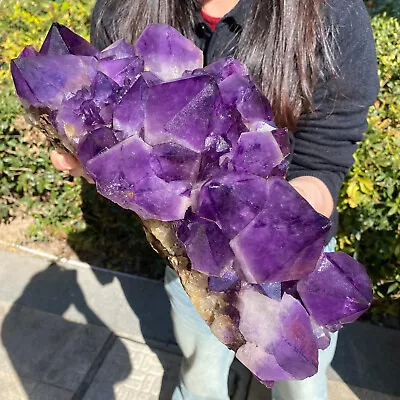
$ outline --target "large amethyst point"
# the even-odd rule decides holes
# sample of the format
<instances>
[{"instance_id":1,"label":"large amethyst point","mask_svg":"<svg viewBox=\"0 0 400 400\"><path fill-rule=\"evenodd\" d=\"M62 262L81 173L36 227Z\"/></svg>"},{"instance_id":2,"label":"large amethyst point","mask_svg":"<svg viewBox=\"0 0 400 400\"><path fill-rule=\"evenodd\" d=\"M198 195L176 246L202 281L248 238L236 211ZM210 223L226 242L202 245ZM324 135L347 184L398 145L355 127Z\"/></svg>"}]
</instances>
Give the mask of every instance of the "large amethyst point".
<instances>
[{"instance_id":1,"label":"large amethyst point","mask_svg":"<svg viewBox=\"0 0 400 400\"><path fill-rule=\"evenodd\" d=\"M88 42L80 36L76 34L66 27L57 23L53 23L50 29L40 50L40 55L50 55L54 56L61 55L68 55L68 54L80 56L98 56L99 51Z\"/></svg>"},{"instance_id":2,"label":"large amethyst point","mask_svg":"<svg viewBox=\"0 0 400 400\"><path fill-rule=\"evenodd\" d=\"M305 199L283 179L272 177L266 181L267 193L264 208L250 224L239 233L231 242L231 246L237 258L248 281L252 283L258 283L296 280L306 276L313 270L323 249L324 239L330 227L330 220L317 213Z\"/></svg>"},{"instance_id":3,"label":"large amethyst point","mask_svg":"<svg viewBox=\"0 0 400 400\"><path fill-rule=\"evenodd\" d=\"M227 237L233 238L240 232L260 213L264 206L267 196L267 180L250 174L242 174L228 173L210 180L204 184L194 202L193 206L197 214L202 218L214 221L221 229Z\"/></svg>"},{"instance_id":4,"label":"large amethyst point","mask_svg":"<svg viewBox=\"0 0 400 400\"><path fill-rule=\"evenodd\" d=\"M145 138L146 142L152 145L163 143L174 142L197 152L201 152L205 147L205 140L208 134L208 127L210 118L213 112L213 107L218 90L217 86L214 80L208 76L198 76L196 77L186 78L154 86L150 88L145 112Z\"/></svg>"},{"instance_id":5,"label":"large amethyst point","mask_svg":"<svg viewBox=\"0 0 400 400\"><path fill-rule=\"evenodd\" d=\"M61 55L63 56L30 57L26 57L14 59L11 64L11 69L18 95L32 106L37 107L50 107L57 110L65 96L80 89L84 86L89 86L96 73L96 60L92 57L78 57L71 55ZM46 77L45 81L42 77Z\"/></svg>"},{"instance_id":6,"label":"large amethyst point","mask_svg":"<svg viewBox=\"0 0 400 400\"><path fill-rule=\"evenodd\" d=\"M210 276L221 276L226 269L232 267L234 259L233 253L229 246L229 240L223 234L215 223L200 219L196 219L183 224L178 231L178 237L183 243L187 253L191 261L192 269L205 273Z\"/></svg>"},{"instance_id":7,"label":"large amethyst point","mask_svg":"<svg viewBox=\"0 0 400 400\"><path fill-rule=\"evenodd\" d=\"M183 36L173 28L167 25L159 24L150 24L143 32L135 44L136 53L142 57L145 63L146 69L151 71L163 80L170 80L179 78L187 70L192 70L203 67L203 53L189 40Z\"/></svg>"},{"instance_id":8,"label":"large amethyst point","mask_svg":"<svg viewBox=\"0 0 400 400\"><path fill-rule=\"evenodd\" d=\"M134 135L139 135L139 133L143 127L145 111L145 103L147 98L149 86L141 76L137 80L122 99L120 103L115 106L113 117L113 129L121 131L118 135L120 139L125 139ZM132 112L133 109L136 112Z\"/></svg>"},{"instance_id":9,"label":"large amethyst point","mask_svg":"<svg viewBox=\"0 0 400 400\"><path fill-rule=\"evenodd\" d=\"M310 314L318 324L327 326L332 330L338 330L343 324L353 322L368 309L372 301L372 291L370 279L366 273L364 267L350 256L342 252L337 252L333 253L325 253L320 259L314 271L299 282L297 286L301 298Z\"/></svg>"},{"instance_id":10,"label":"large amethyst point","mask_svg":"<svg viewBox=\"0 0 400 400\"><path fill-rule=\"evenodd\" d=\"M310 319L307 313L300 303L289 295L285 294L280 301L274 300L260 294L256 289L249 287L244 287L238 295L237 306L240 316L239 329L247 343L238 350L237 358L253 372L259 380L264 381L295 379L303 379L316 373L318 365L318 350L313 333Z\"/></svg>"},{"instance_id":11,"label":"large amethyst point","mask_svg":"<svg viewBox=\"0 0 400 400\"><path fill-rule=\"evenodd\" d=\"M174 182L168 183L156 176L151 167L152 147L148 145L141 139L133 136L119 143L106 152L102 153L89 161L86 165L87 171L96 183L98 190L101 194L125 208L133 210L143 219L155 219L169 221L183 219L184 215L190 204L187 194L188 186L185 182Z\"/></svg>"},{"instance_id":12,"label":"large amethyst point","mask_svg":"<svg viewBox=\"0 0 400 400\"><path fill-rule=\"evenodd\" d=\"M240 135L238 143L232 158L232 163L235 170L240 173L249 173L260 176L265 178L269 177L273 168L279 165L283 160L283 155L276 140L271 132L245 132Z\"/></svg>"}]
</instances>

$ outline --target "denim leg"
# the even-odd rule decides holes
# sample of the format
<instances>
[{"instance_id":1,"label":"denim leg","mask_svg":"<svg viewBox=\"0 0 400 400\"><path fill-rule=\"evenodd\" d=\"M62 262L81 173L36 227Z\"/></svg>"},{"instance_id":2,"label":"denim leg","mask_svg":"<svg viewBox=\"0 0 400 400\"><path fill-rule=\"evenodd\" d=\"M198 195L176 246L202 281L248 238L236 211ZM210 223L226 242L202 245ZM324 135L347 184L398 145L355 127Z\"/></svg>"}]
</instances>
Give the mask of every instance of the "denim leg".
<instances>
[{"instance_id":1,"label":"denim leg","mask_svg":"<svg viewBox=\"0 0 400 400\"><path fill-rule=\"evenodd\" d=\"M183 354L180 376L180 383L173 393L172 400L229 400L227 383L230 366L234 358L235 354L220 342L211 332L208 326L197 312L183 288L175 272L167 266L165 277L165 287L171 303L171 314L176 340Z\"/></svg>"}]
</instances>

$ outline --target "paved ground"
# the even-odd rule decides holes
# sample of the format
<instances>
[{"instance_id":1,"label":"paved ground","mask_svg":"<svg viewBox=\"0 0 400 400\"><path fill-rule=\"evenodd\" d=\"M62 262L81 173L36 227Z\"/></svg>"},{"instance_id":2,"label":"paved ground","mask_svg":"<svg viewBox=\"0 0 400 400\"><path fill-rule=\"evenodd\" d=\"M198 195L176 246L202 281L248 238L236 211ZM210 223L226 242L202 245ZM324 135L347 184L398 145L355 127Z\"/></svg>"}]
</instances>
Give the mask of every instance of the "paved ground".
<instances>
[{"instance_id":1,"label":"paved ground","mask_svg":"<svg viewBox=\"0 0 400 400\"><path fill-rule=\"evenodd\" d=\"M180 355L174 341L167 298L161 283L93 268L52 262L3 247L0 251L0 400L169 400L178 375ZM400 400L400 332L357 323L341 331L338 349L332 368L329 372L329 388L330 400ZM251 378L245 368L236 362L231 372L230 384L233 400L269 400L271 394Z\"/></svg>"}]
</instances>

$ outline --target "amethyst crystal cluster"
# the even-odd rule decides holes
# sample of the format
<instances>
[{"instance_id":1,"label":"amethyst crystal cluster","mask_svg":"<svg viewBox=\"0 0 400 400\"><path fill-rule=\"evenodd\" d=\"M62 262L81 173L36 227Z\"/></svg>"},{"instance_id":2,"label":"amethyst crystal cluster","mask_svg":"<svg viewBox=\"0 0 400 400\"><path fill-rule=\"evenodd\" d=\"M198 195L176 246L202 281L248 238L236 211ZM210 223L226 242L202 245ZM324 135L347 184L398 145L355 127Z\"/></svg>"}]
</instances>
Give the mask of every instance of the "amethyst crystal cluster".
<instances>
[{"instance_id":1,"label":"amethyst crystal cluster","mask_svg":"<svg viewBox=\"0 0 400 400\"><path fill-rule=\"evenodd\" d=\"M99 193L135 213L141 218L151 243L177 271L194 305L221 342L236 351L237 358L253 372L260 381L270 385L274 380L302 379L317 373L318 350L328 347L331 333L360 316L371 304L371 284L362 266L344 253L323 253L324 241L330 226L329 220L315 211L284 179L288 165L289 143L287 131L274 126L270 104L253 83L243 65L232 58L223 59L203 68L202 52L170 26L156 24L148 26L133 47L121 40L101 52L63 26L54 23L39 52L29 46L10 64L16 89L30 116L44 129L55 144L75 155L95 182Z\"/></svg>"}]
</instances>

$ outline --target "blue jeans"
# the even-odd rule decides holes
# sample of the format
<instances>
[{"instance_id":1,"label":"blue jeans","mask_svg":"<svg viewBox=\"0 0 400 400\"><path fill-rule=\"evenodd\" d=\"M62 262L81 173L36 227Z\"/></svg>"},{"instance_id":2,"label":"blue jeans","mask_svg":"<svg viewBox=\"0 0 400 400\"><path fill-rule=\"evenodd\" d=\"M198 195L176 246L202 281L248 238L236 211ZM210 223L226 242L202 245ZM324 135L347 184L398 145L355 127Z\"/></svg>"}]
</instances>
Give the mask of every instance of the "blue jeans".
<instances>
[{"instance_id":1,"label":"blue jeans","mask_svg":"<svg viewBox=\"0 0 400 400\"><path fill-rule=\"evenodd\" d=\"M229 400L227 383L230 366L234 358L235 354L220 342L211 332L209 328L197 312L183 288L174 270L167 266L165 277L165 288L171 303L171 314L176 340L183 354L179 385L173 393L172 400ZM331 344L327 349L319 351L319 369L316 375L301 381L280 381L275 383L272 391L274 400L327 400L327 384L326 371L332 360L336 349L337 333L331 336ZM334 239L326 246L325 251L334 251L335 240Z\"/></svg>"}]
</instances>

